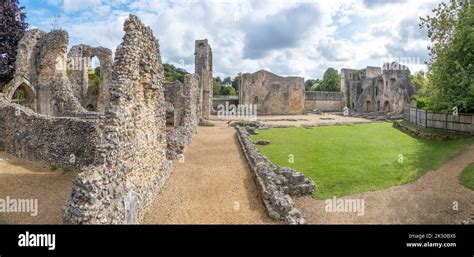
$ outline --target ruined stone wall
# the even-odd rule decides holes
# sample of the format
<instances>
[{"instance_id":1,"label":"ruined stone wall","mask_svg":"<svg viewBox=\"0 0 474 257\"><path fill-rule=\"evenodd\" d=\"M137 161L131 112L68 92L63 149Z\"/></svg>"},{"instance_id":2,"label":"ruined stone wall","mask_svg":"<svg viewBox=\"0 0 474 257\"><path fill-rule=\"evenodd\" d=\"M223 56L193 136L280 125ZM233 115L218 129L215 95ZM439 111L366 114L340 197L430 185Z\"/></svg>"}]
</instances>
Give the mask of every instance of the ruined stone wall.
<instances>
[{"instance_id":1,"label":"ruined stone wall","mask_svg":"<svg viewBox=\"0 0 474 257\"><path fill-rule=\"evenodd\" d=\"M178 115L175 119L175 129L171 131L167 132L167 158L171 160L182 158L186 147L191 143L193 137L197 132L197 126L199 122L197 107L198 105L197 96L199 92L199 80L197 75L193 74L187 74L185 77L185 82L179 87L174 87L174 89L179 88L181 89L171 91L165 95L174 95L172 100L170 96L166 97L179 106ZM179 95L175 93L179 91Z\"/></svg>"},{"instance_id":2,"label":"ruined stone wall","mask_svg":"<svg viewBox=\"0 0 474 257\"><path fill-rule=\"evenodd\" d=\"M260 153L251 139L248 131L253 131L255 128L236 126L238 138L252 174L255 179L263 201L270 217L274 219L283 220L290 224L305 224L306 220L302 216L301 212L295 207L291 196L309 195L314 191L315 185L313 181L307 178L301 173L286 167L279 167L273 164L264 156Z\"/></svg>"},{"instance_id":3,"label":"ruined stone wall","mask_svg":"<svg viewBox=\"0 0 474 257\"><path fill-rule=\"evenodd\" d=\"M195 40L195 74L199 76L199 87L202 92L198 95L198 99L202 104L201 111L201 118L205 120L209 119L211 113L213 93L213 81L212 54L212 50L209 44L207 38L203 40Z\"/></svg>"},{"instance_id":4,"label":"ruined stone wall","mask_svg":"<svg viewBox=\"0 0 474 257\"><path fill-rule=\"evenodd\" d=\"M122 44L117 47L110 91L110 100L103 117L100 121L100 141L96 146L96 154L94 164L84 168L79 172L75 180L70 198L66 204L63 214L64 223L85 224L112 224L135 223L139 222L150 203L150 199L161 187L168 177L172 167L166 156L165 113L165 107L164 90L162 85L163 73L158 40L154 37L151 29L142 24L138 17L131 15L124 24L125 33Z\"/></svg>"},{"instance_id":5,"label":"ruined stone wall","mask_svg":"<svg viewBox=\"0 0 474 257\"><path fill-rule=\"evenodd\" d=\"M343 94L343 106L346 106L355 111L364 112L381 112L402 113L405 106L411 105L416 92L408 77L409 71L407 67L394 62L390 64L388 63L384 64L383 70L377 67L367 67L366 69L358 70L342 69L341 74L341 91Z\"/></svg>"},{"instance_id":6,"label":"ruined stone wall","mask_svg":"<svg viewBox=\"0 0 474 257\"><path fill-rule=\"evenodd\" d=\"M312 111L316 109L322 111L341 111L343 107L342 108L342 103L343 93L339 92L334 92L312 91L306 91L305 94L305 104L304 102L305 111Z\"/></svg>"},{"instance_id":7,"label":"ruined stone wall","mask_svg":"<svg viewBox=\"0 0 474 257\"><path fill-rule=\"evenodd\" d=\"M241 97L239 100L239 104L252 105L257 105L257 115L266 114L272 115L283 114L302 114L304 109L304 79L297 77L281 77L267 71L262 70L252 74L243 74L241 81Z\"/></svg>"},{"instance_id":8,"label":"ruined stone wall","mask_svg":"<svg viewBox=\"0 0 474 257\"><path fill-rule=\"evenodd\" d=\"M68 44L68 36L67 32L60 30L56 30L46 33L39 30L31 30L26 32L24 37L20 41L17 56L15 77L6 87L7 90L6 95L11 97L21 83L30 87L30 91L35 93L32 96L35 100L33 109L39 113L52 116L65 116L65 112L85 112L78 100L74 97L71 85L66 74L66 56ZM12 100L7 97L7 100Z\"/></svg>"},{"instance_id":9,"label":"ruined stone wall","mask_svg":"<svg viewBox=\"0 0 474 257\"><path fill-rule=\"evenodd\" d=\"M175 127L179 126L183 112L184 106L184 85L180 81L177 81L169 83L164 83L165 93L165 102L171 104L173 108L172 107L173 115L173 124Z\"/></svg>"},{"instance_id":10,"label":"ruined stone wall","mask_svg":"<svg viewBox=\"0 0 474 257\"><path fill-rule=\"evenodd\" d=\"M91 119L87 120L83 119L68 117L51 117L38 114L29 109L0 99L0 148L13 155L24 159L36 161L44 161L57 164L59 166L64 166L78 168L91 164L94 159L95 146L98 141L98 125L97 120Z\"/></svg>"},{"instance_id":11,"label":"ruined stone wall","mask_svg":"<svg viewBox=\"0 0 474 257\"><path fill-rule=\"evenodd\" d=\"M112 63L113 63L111 50L103 47L93 47L81 44L72 47L68 54L67 65L67 75L73 87L73 92L76 98L80 100L81 104L85 108L92 106L94 111L103 112L107 105L109 88L111 83ZM89 87L88 78L88 73L90 66L93 57L98 57L100 64L100 83L99 83L97 95L93 92L94 89Z\"/></svg>"}]
</instances>

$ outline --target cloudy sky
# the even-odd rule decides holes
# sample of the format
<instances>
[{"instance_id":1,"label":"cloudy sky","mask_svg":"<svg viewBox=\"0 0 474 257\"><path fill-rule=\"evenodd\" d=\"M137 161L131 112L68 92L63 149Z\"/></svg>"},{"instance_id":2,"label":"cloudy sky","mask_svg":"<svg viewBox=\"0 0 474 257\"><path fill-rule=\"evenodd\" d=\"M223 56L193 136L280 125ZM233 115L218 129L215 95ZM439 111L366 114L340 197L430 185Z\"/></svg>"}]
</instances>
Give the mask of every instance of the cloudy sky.
<instances>
[{"instance_id":1,"label":"cloudy sky","mask_svg":"<svg viewBox=\"0 0 474 257\"><path fill-rule=\"evenodd\" d=\"M83 43L95 46L104 46L114 50L121 41L123 34L122 26L129 13L137 14L144 23L151 27L160 42L163 61L184 68L190 72L194 71L194 40L208 38L213 49L214 73L220 76L234 76L240 72L254 72L261 69L265 69L281 75L301 76L307 78L321 78L327 67L342 68L363 68L367 66L381 66L384 61L397 60L406 63L412 71L426 70L424 63L428 58L428 49L429 41L424 30L419 29L419 17L428 15L441 0L332 0L328 1L290 0L167 0L19 0L25 8L30 28L37 28L48 31L54 28L66 29L70 36L70 46Z\"/></svg>"}]
</instances>

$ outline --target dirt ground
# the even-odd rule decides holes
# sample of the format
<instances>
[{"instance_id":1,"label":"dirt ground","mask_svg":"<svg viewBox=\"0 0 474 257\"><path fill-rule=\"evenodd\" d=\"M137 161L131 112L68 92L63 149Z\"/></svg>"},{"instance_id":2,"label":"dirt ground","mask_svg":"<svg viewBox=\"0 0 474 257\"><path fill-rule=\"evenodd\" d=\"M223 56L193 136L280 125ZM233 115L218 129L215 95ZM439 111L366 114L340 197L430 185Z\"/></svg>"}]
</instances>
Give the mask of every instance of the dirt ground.
<instances>
[{"instance_id":1,"label":"dirt ground","mask_svg":"<svg viewBox=\"0 0 474 257\"><path fill-rule=\"evenodd\" d=\"M0 199L4 199L8 196L12 199L38 199L38 216L33 216L29 213L0 213L0 223L17 224L58 224L62 223L62 209L66 200L68 199L74 177L74 172L69 172L62 175L59 168L55 171L51 171L48 165L36 162L31 162L17 158L4 152L0 152Z\"/></svg>"},{"instance_id":2,"label":"dirt ground","mask_svg":"<svg viewBox=\"0 0 474 257\"><path fill-rule=\"evenodd\" d=\"M214 122L216 127L199 127L198 131L185 153L185 159L183 163L177 161L175 169L154 201L153 206L145 217L144 223L149 224L250 224L275 223L267 215L262 201L259 197L255 183L241 151L236 134L235 129L227 126L224 122Z\"/></svg>"},{"instance_id":3,"label":"dirt ground","mask_svg":"<svg viewBox=\"0 0 474 257\"><path fill-rule=\"evenodd\" d=\"M185 154L184 162L175 161L176 168L156 198L144 221L148 224L247 224L278 223L268 217L240 148L234 128L228 127L226 120L213 116L214 127L199 127L198 132ZM459 177L463 169L470 163L474 162L474 145L470 145L465 152L451 160L438 170L430 172L411 184L396 186L383 190L355 194L341 199L364 199L365 205L363 217L353 213L329 213L325 211L325 201L314 199L308 196L293 199L309 223L322 224L362 223L375 224L410 224L429 223L458 224L470 218L474 213L474 191L468 189L459 184ZM63 175L59 170L52 172L47 164L25 161L0 151L0 198L38 199L39 205L38 216L33 217L28 213L0 213L0 223L19 224L56 224L62 222L61 216L62 208L69 195L74 177L73 171ZM259 116L259 120L270 124L299 126L319 123L350 122L369 122L364 119L327 114L323 115L308 115L278 116ZM458 210L452 210L457 203Z\"/></svg>"},{"instance_id":4,"label":"dirt ground","mask_svg":"<svg viewBox=\"0 0 474 257\"><path fill-rule=\"evenodd\" d=\"M459 181L459 177L465 167L474 161L474 145L470 145L465 152L449 161L438 170L430 172L411 184L396 186L383 190L355 194L350 196L342 197L340 199L364 199L365 205L364 216L359 216L355 213L339 213L325 212L325 200L316 200L310 197L301 197L295 200L296 205L302 212L308 223L325 224L357 223L378 224L459 224L470 219L471 215L474 219L474 191L463 187ZM457 201L458 211L454 209Z\"/></svg>"},{"instance_id":5,"label":"dirt ground","mask_svg":"<svg viewBox=\"0 0 474 257\"><path fill-rule=\"evenodd\" d=\"M321 114L316 114L294 115L258 115L256 120L264 124L272 125L293 126L301 126L305 125L309 126L323 123L327 124L342 123L352 123L367 122L371 122L370 120L362 118L346 116L337 115L326 113ZM222 117L212 116L211 120L217 121L244 120L250 120L250 118Z\"/></svg>"}]
</instances>

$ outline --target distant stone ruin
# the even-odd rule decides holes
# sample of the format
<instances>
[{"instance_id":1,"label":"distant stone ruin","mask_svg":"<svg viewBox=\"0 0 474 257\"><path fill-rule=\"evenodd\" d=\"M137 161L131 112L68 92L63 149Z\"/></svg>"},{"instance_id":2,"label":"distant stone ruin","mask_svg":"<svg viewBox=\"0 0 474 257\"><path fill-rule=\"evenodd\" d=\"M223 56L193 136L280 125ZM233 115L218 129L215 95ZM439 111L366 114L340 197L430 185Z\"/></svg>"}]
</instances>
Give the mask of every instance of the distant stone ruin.
<instances>
[{"instance_id":1,"label":"distant stone ruin","mask_svg":"<svg viewBox=\"0 0 474 257\"><path fill-rule=\"evenodd\" d=\"M402 113L405 106L412 106L416 104L415 90L409 78L410 71L406 66L395 63L385 63L382 69L378 67L368 67L362 70L342 69L341 74L341 92L305 91L303 78L293 77L281 77L270 72L263 70L251 74L247 73L242 75L239 91L239 105L257 105L257 115L272 115L301 114L305 112L320 111L334 111L341 112L345 107L356 112L369 112Z\"/></svg>"},{"instance_id":2,"label":"distant stone ruin","mask_svg":"<svg viewBox=\"0 0 474 257\"><path fill-rule=\"evenodd\" d=\"M304 110L304 79L297 77L281 77L265 70L261 70L252 74L248 73L242 74L239 92L239 105L256 105L258 115L263 115L268 114L272 115L281 114L302 114Z\"/></svg>"},{"instance_id":3,"label":"distant stone ruin","mask_svg":"<svg viewBox=\"0 0 474 257\"><path fill-rule=\"evenodd\" d=\"M341 70L341 91L343 94L343 106L347 106L349 109L360 112L381 112L402 113L405 107L414 105L416 101L415 96L415 90L409 78L410 70L405 66L395 62L391 63L385 63L382 68L378 67L368 67L362 70L344 69Z\"/></svg>"}]
</instances>

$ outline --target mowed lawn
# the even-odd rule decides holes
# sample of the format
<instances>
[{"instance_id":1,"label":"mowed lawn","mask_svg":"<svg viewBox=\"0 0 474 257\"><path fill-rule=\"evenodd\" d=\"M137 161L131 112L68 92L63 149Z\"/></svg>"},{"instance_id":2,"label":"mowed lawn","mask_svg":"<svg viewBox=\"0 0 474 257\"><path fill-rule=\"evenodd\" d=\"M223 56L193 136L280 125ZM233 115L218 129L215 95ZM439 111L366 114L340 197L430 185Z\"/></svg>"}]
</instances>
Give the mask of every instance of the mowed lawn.
<instances>
[{"instance_id":1,"label":"mowed lawn","mask_svg":"<svg viewBox=\"0 0 474 257\"><path fill-rule=\"evenodd\" d=\"M460 178L461 182L462 185L469 189L474 190L474 163L472 163L472 164L465 168Z\"/></svg>"},{"instance_id":2,"label":"mowed lawn","mask_svg":"<svg viewBox=\"0 0 474 257\"><path fill-rule=\"evenodd\" d=\"M392 127L392 123L384 122L351 125L326 126L309 129L301 128L278 128L266 130L258 130L259 135L253 135L252 140L261 140L266 139L272 142L266 146L257 146L259 150L277 165L290 167L302 172L315 181L316 185L314 196L319 199L326 199L335 196L342 196L360 192L378 190L401 184L412 182L427 172L438 168L449 159L462 152L468 144L473 142L472 139L441 142L415 138Z\"/></svg>"}]
</instances>

